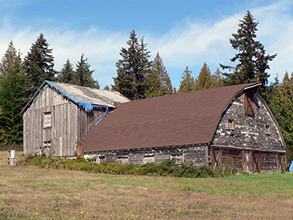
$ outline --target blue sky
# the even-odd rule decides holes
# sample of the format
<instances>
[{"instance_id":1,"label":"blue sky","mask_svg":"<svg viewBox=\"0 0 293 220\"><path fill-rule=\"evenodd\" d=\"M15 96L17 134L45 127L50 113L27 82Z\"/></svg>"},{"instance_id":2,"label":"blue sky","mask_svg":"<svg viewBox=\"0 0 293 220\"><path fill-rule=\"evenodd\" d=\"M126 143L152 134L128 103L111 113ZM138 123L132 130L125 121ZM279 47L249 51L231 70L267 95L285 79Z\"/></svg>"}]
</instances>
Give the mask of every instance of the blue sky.
<instances>
[{"instance_id":1,"label":"blue sky","mask_svg":"<svg viewBox=\"0 0 293 220\"><path fill-rule=\"evenodd\" d=\"M55 61L55 69L60 70L68 58L74 66L83 52L94 71L93 77L98 80L102 88L113 83L112 77L116 76L115 62L120 58L119 54L121 47L125 47L131 30L135 30L139 38L144 37L153 58L158 50L171 79L173 85L178 88L184 68L188 65L193 76L197 77L205 61L213 74L219 66L219 63L230 64L229 60L235 53L228 41L231 35L237 31L239 22L243 17L247 10L251 11L259 25L258 26L257 38L265 47L267 54L279 54L270 64L271 82L277 73L281 79L285 72L293 72L293 64L292 60L293 54L293 2L288 0L273 1L269 0L240 1L228 0L96 0L0 0L0 56L3 56L10 40L13 41L16 48L20 50L24 57L33 43L42 32L53 50Z\"/></svg>"}]
</instances>

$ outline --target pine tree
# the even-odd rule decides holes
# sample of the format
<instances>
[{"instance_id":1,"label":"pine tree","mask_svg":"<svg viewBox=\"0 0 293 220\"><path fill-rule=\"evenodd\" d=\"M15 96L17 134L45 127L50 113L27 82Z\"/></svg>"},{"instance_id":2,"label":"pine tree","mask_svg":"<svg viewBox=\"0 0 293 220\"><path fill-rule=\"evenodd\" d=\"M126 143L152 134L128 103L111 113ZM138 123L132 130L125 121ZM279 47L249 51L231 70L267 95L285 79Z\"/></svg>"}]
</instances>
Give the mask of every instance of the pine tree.
<instances>
[{"instance_id":1,"label":"pine tree","mask_svg":"<svg viewBox=\"0 0 293 220\"><path fill-rule=\"evenodd\" d=\"M8 49L7 49L5 54L1 61L0 66L0 76L7 76L11 70L17 69L20 71L19 67L20 68L22 69L21 63L22 65L21 57L21 53L16 51L12 41L9 42Z\"/></svg>"},{"instance_id":2,"label":"pine tree","mask_svg":"<svg viewBox=\"0 0 293 220\"><path fill-rule=\"evenodd\" d=\"M224 86L224 82L223 80L222 73L219 69L218 67L217 69L212 76L215 81L217 85L217 87L221 87Z\"/></svg>"},{"instance_id":3,"label":"pine tree","mask_svg":"<svg viewBox=\"0 0 293 220\"><path fill-rule=\"evenodd\" d=\"M63 66L62 70L59 72L58 77L58 81L61 82L65 83L74 84L75 76L75 71L73 69L73 65L70 63L69 58Z\"/></svg>"},{"instance_id":4,"label":"pine tree","mask_svg":"<svg viewBox=\"0 0 293 220\"><path fill-rule=\"evenodd\" d=\"M90 70L90 66L87 62L88 58L84 59L84 54L82 54L79 62L77 63L76 68L74 80L74 84L78 85L83 86L94 88L99 88L99 86L98 82L93 79L92 75L94 71L95 70Z\"/></svg>"},{"instance_id":5,"label":"pine tree","mask_svg":"<svg viewBox=\"0 0 293 220\"><path fill-rule=\"evenodd\" d=\"M215 79L211 74L211 72L209 68L205 62L200 72L198 77L195 81L195 90L201 90L211 88L217 87L217 83Z\"/></svg>"},{"instance_id":6,"label":"pine tree","mask_svg":"<svg viewBox=\"0 0 293 220\"><path fill-rule=\"evenodd\" d=\"M195 90L195 81L193 77L191 75L192 71L188 70L188 65L183 73L182 78L181 76L182 81L180 81L180 84L179 91L177 92L181 93L193 91Z\"/></svg>"},{"instance_id":7,"label":"pine tree","mask_svg":"<svg viewBox=\"0 0 293 220\"><path fill-rule=\"evenodd\" d=\"M2 77L1 79L0 94L1 99L0 100L0 143L5 144L14 143L18 144L22 142L23 138L23 124L22 117L20 113L25 104L29 100L25 97L28 97L28 93L26 83L26 79L22 65L21 58L21 54L15 50L12 42L10 42L7 50L2 60L0 65Z\"/></svg>"},{"instance_id":8,"label":"pine tree","mask_svg":"<svg viewBox=\"0 0 293 220\"><path fill-rule=\"evenodd\" d=\"M146 87L145 82L145 78L150 74L151 62L149 62L150 52L147 50L147 46L144 42L144 38L138 39L134 30L130 34L129 39L127 42L128 48L122 48L120 51L120 55L123 59L116 61L117 73L117 77L113 78L114 82L113 89L119 92L131 100L135 100L145 98L145 91Z\"/></svg>"},{"instance_id":9,"label":"pine tree","mask_svg":"<svg viewBox=\"0 0 293 220\"><path fill-rule=\"evenodd\" d=\"M151 72L146 78L146 84L147 88L145 94L146 98L161 96L167 95L173 93L173 86L172 86L170 78L159 54L159 52L157 52L156 56L152 64Z\"/></svg>"},{"instance_id":10,"label":"pine tree","mask_svg":"<svg viewBox=\"0 0 293 220\"><path fill-rule=\"evenodd\" d=\"M290 78L287 72L286 72L284 76L283 81L279 84L277 80L277 78L275 81L272 92L270 103L269 103L272 110L279 124L283 134L284 138L289 149L287 153L287 161L291 161L293 158L293 124L292 120L293 116L293 107L292 109L293 103L293 74L292 72Z\"/></svg>"},{"instance_id":11,"label":"pine tree","mask_svg":"<svg viewBox=\"0 0 293 220\"><path fill-rule=\"evenodd\" d=\"M26 75L28 79L30 85L31 93L34 93L45 80L51 80L51 81L55 80L54 59L52 55L52 49L49 48L49 45L42 32L36 41L36 42L32 44L30 50L24 60L24 65L26 69Z\"/></svg>"},{"instance_id":12,"label":"pine tree","mask_svg":"<svg viewBox=\"0 0 293 220\"><path fill-rule=\"evenodd\" d=\"M268 61L272 61L276 54L272 55L265 55L265 51L263 46L260 42L255 40L258 22L255 22L252 14L248 10L242 21L240 20L239 28L236 34L232 34L233 38L229 40L232 48L238 51L233 58L229 59L233 62L237 62L236 67L227 66L220 64L223 69L233 70L233 73L223 73L223 75L227 77L224 80L225 84L228 85L247 83L251 82L258 81L262 82L262 88L264 89L267 83L269 75L265 70L269 69Z\"/></svg>"},{"instance_id":13,"label":"pine tree","mask_svg":"<svg viewBox=\"0 0 293 220\"><path fill-rule=\"evenodd\" d=\"M110 90L110 88L107 84L103 89L104 90Z\"/></svg>"}]
</instances>

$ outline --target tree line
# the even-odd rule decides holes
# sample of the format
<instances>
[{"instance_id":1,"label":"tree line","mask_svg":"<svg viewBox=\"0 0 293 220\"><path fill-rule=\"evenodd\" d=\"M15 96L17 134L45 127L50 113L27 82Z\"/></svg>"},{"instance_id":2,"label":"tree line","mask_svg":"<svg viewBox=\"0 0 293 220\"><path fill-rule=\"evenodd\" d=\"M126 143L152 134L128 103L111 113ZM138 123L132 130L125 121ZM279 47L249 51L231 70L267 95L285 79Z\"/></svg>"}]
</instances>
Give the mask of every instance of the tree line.
<instances>
[{"instance_id":1,"label":"tree line","mask_svg":"<svg viewBox=\"0 0 293 220\"><path fill-rule=\"evenodd\" d=\"M202 67L197 78L192 77L192 72L187 65L183 72L178 90L172 85L171 80L158 51L153 61L143 37L139 39L135 31L131 31L126 47L122 47L119 53L121 57L116 63L117 74L113 79L113 85L103 88L117 91L133 101L148 98L211 88L260 81L261 85L259 91L271 108L279 123L289 150L287 159L291 161L293 154L293 125L292 121L293 115L293 75L286 73L281 82L276 77L274 82L268 85L269 74L267 72L270 63L278 54L267 55L263 45L256 38L257 27L258 23L248 10L238 25L238 29L229 40L232 47L237 52L230 60L235 66L220 64L218 69L212 74L206 62ZM54 57L48 43L42 33L32 45L29 51L22 61L21 54L15 49L12 40L9 44L8 48L0 64L0 145L4 145L13 143L22 144L22 117L19 113L29 99L45 80L57 81L95 88L99 88L99 83L92 78L93 71L83 53L75 68L68 59L60 71L54 71Z\"/></svg>"}]
</instances>

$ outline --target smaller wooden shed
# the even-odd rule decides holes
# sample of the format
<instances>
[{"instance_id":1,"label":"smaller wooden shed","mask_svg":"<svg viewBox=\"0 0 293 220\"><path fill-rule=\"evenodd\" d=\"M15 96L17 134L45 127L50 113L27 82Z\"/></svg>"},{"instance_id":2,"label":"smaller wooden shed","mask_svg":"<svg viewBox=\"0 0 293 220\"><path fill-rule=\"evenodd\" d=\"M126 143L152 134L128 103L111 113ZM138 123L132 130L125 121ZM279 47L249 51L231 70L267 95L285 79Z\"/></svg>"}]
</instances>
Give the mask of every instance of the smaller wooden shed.
<instances>
[{"instance_id":1,"label":"smaller wooden shed","mask_svg":"<svg viewBox=\"0 0 293 220\"><path fill-rule=\"evenodd\" d=\"M72 157L76 155L76 146L78 142L82 142L85 137L92 126L97 123L110 111L116 108L120 103L129 102L128 99L117 92L113 91L96 89L69 84L56 82L45 81L26 105L22 111L24 123L23 124L24 140L23 149L25 154L36 153L34 152L44 153L48 153L53 156L66 157Z\"/></svg>"}]
</instances>

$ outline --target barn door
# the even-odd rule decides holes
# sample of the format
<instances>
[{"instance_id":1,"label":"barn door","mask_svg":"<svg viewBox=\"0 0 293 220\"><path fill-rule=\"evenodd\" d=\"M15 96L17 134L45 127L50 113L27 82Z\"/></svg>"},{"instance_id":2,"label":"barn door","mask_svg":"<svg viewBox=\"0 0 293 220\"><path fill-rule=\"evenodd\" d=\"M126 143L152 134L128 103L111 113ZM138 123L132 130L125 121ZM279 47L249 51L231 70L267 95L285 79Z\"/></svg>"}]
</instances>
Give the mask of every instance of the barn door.
<instances>
[{"instance_id":1,"label":"barn door","mask_svg":"<svg viewBox=\"0 0 293 220\"><path fill-rule=\"evenodd\" d=\"M222 149L216 148L210 148L210 153L212 168L215 169L221 165L222 161Z\"/></svg>"},{"instance_id":2,"label":"barn door","mask_svg":"<svg viewBox=\"0 0 293 220\"><path fill-rule=\"evenodd\" d=\"M277 158L277 172L280 173L285 172L285 166L284 168L285 164L285 155L283 154L276 154Z\"/></svg>"},{"instance_id":3,"label":"barn door","mask_svg":"<svg viewBox=\"0 0 293 220\"><path fill-rule=\"evenodd\" d=\"M256 172L260 173L261 171L261 159L260 152L252 151L244 151L243 154L243 169L245 172L249 172L256 173Z\"/></svg>"},{"instance_id":4,"label":"barn door","mask_svg":"<svg viewBox=\"0 0 293 220\"><path fill-rule=\"evenodd\" d=\"M43 144L42 153L46 153L44 154L48 155L52 153L52 148L51 144L52 138L52 120L51 113L49 110L48 112L44 112L43 117Z\"/></svg>"},{"instance_id":5,"label":"barn door","mask_svg":"<svg viewBox=\"0 0 293 220\"><path fill-rule=\"evenodd\" d=\"M261 171L261 161L260 152L253 152L252 155L252 161L253 167L252 165L253 169L252 172L254 173L258 172L259 174Z\"/></svg>"},{"instance_id":6,"label":"barn door","mask_svg":"<svg viewBox=\"0 0 293 220\"><path fill-rule=\"evenodd\" d=\"M250 151L246 152L248 151L244 151L243 154L242 158L243 162L243 170L244 172L248 172L252 171L251 166L251 162L252 152Z\"/></svg>"}]
</instances>

